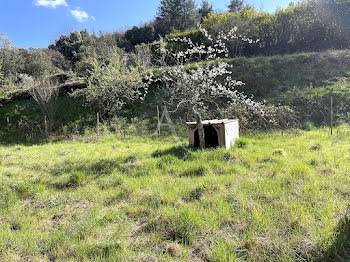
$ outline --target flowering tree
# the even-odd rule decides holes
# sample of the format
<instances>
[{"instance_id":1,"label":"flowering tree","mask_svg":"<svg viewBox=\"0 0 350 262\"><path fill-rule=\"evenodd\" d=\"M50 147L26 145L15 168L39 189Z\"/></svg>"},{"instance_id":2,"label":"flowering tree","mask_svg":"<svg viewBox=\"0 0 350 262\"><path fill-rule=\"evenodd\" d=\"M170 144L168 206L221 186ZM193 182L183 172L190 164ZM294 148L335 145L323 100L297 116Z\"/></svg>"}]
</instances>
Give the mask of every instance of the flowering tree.
<instances>
[{"instance_id":1,"label":"flowering tree","mask_svg":"<svg viewBox=\"0 0 350 262\"><path fill-rule=\"evenodd\" d=\"M196 119L199 137L200 148L205 148L205 137L204 128L202 122L202 115L207 111L209 107L215 106L219 108L220 104L225 101L229 104L244 104L247 108L255 110L263 110L264 105L253 101L252 99L237 91L236 87L244 84L240 81L234 80L231 77L230 65L221 58L228 57L228 50L226 46L226 42L236 39L251 43L255 41L239 35L238 36L236 27L230 30L228 34L219 33L215 40L205 29L200 27L200 31L208 41L208 45L200 44L194 44L189 38L175 38L167 41L172 42L178 42L188 45L187 51L180 51L168 48L167 43L161 41L160 53L163 60L163 65L167 65L166 61L170 60L177 66L165 68L160 77L150 76L150 80L156 82L159 88L164 90L170 99L166 102L175 107L174 112L181 107L185 107L192 116ZM189 64L191 61L207 61L200 64Z\"/></svg>"}]
</instances>

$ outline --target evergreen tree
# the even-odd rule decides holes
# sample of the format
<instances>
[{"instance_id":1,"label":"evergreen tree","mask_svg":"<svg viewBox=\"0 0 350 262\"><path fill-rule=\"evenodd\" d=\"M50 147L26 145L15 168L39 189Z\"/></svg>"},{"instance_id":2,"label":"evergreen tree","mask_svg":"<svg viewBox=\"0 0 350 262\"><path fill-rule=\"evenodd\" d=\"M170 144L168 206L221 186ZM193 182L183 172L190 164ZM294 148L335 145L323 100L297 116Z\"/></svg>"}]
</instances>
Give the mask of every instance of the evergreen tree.
<instances>
[{"instance_id":1,"label":"evergreen tree","mask_svg":"<svg viewBox=\"0 0 350 262\"><path fill-rule=\"evenodd\" d=\"M244 2L246 1L242 0L230 0L230 3L228 7L229 11L230 12L237 13L245 7L245 3Z\"/></svg>"},{"instance_id":2,"label":"evergreen tree","mask_svg":"<svg viewBox=\"0 0 350 262\"><path fill-rule=\"evenodd\" d=\"M202 0L201 7L200 5L199 12L201 16L201 20L202 19L206 17L212 12L213 12L213 6L210 4L209 4L207 0Z\"/></svg>"},{"instance_id":3,"label":"evergreen tree","mask_svg":"<svg viewBox=\"0 0 350 262\"><path fill-rule=\"evenodd\" d=\"M158 36L155 33L155 29L152 23L150 23L144 25L140 27L135 26L131 29L130 29L125 32L125 36L126 40L130 42L133 46L143 43L147 44L152 42L157 39Z\"/></svg>"},{"instance_id":4,"label":"evergreen tree","mask_svg":"<svg viewBox=\"0 0 350 262\"><path fill-rule=\"evenodd\" d=\"M164 34L174 31L184 31L188 29L194 28L200 20L200 16L193 0L162 0L158 9L156 20L159 28L160 24L163 30L156 30L158 31L162 31L163 35Z\"/></svg>"},{"instance_id":5,"label":"evergreen tree","mask_svg":"<svg viewBox=\"0 0 350 262\"><path fill-rule=\"evenodd\" d=\"M318 16L322 17L325 21L333 21L337 27L341 30L345 38L348 38L350 33L350 1L348 0L314 0L310 2L311 4L315 1L316 11Z\"/></svg>"}]
</instances>

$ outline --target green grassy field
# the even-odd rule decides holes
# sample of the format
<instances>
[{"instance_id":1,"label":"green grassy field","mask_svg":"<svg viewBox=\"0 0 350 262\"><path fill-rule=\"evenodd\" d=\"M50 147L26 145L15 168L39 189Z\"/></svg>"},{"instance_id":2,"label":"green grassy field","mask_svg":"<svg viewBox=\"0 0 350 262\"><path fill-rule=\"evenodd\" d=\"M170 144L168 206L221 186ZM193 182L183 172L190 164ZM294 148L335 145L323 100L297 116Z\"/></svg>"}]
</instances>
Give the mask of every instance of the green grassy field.
<instances>
[{"instance_id":1,"label":"green grassy field","mask_svg":"<svg viewBox=\"0 0 350 262\"><path fill-rule=\"evenodd\" d=\"M350 127L342 126L337 129L333 137L325 130L257 134L243 137L229 152L223 149L196 151L180 146L173 137L116 137L110 134L97 141L88 137L55 143L28 146L24 145L0 146L0 261L242 261L348 261L350 257L350 224L348 219L350 188Z\"/></svg>"}]
</instances>

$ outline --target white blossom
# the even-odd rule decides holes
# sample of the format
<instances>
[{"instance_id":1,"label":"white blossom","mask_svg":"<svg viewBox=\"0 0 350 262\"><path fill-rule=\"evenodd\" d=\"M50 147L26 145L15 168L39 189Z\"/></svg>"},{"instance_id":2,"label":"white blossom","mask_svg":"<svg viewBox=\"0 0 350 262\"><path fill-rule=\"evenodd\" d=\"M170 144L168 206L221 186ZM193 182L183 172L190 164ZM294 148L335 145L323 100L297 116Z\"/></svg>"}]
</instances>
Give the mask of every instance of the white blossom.
<instances>
[{"instance_id":1,"label":"white blossom","mask_svg":"<svg viewBox=\"0 0 350 262\"><path fill-rule=\"evenodd\" d=\"M255 102L249 97L239 92L235 87L245 85L242 81L232 79L231 65L219 59L223 57L228 57L228 49L225 43L233 39L237 39L251 44L259 41L253 40L241 35L237 35L238 28L234 27L226 34L219 32L216 40L211 36L205 28L199 26L199 30L209 43L208 45L200 44L194 44L191 39L177 37L167 40L170 42L178 42L187 44L189 48L185 51L178 51L165 48L165 43L161 44L160 52L172 59L176 66L164 69L160 77L156 77L151 73L147 81L153 81L158 83L159 88L164 89L169 96L169 102L176 107L176 110L181 107L187 107L190 111L201 114L207 110L210 104L215 104L222 98L228 99L227 104L230 105L238 104L243 105L251 110L260 111L264 112L264 103ZM187 65L196 58L202 61L208 61L200 65Z\"/></svg>"}]
</instances>

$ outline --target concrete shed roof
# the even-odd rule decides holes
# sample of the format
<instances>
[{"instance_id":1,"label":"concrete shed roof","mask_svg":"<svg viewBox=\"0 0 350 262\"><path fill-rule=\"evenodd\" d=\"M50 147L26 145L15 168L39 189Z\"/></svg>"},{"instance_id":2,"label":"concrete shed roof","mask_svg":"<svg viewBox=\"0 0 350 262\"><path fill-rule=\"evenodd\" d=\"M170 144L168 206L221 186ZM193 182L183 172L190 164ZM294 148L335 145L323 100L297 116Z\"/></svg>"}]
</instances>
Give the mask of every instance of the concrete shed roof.
<instances>
[{"instance_id":1,"label":"concrete shed roof","mask_svg":"<svg viewBox=\"0 0 350 262\"><path fill-rule=\"evenodd\" d=\"M206 120L202 121L203 125L212 125L221 124L225 124L233 122L237 122L239 120L235 119L225 119L217 120L219 119L215 119L211 120ZM197 125L197 122L186 122L187 125Z\"/></svg>"}]
</instances>

